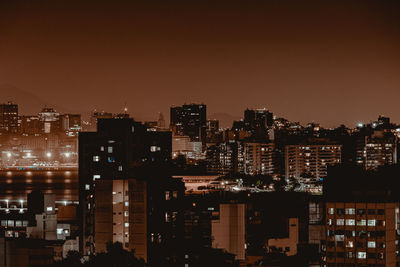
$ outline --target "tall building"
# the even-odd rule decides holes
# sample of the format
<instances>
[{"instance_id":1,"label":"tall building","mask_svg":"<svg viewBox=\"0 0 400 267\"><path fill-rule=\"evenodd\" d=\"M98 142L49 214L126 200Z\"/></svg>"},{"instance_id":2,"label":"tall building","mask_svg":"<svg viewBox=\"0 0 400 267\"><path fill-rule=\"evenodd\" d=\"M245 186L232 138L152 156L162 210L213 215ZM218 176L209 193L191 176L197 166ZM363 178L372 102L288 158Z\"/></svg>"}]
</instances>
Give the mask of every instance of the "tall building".
<instances>
[{"instance_id":1,"label":"tall building","mask_svg":"<svg viewBox=\"0 0 400 267\"><path fill-rule=\"evenodd\" d=\"M199 141L205 144L206 140L207 118L206 105L202 104L185 104L182 106L170 107L170 127L175 135L185 135L190 137L192 141Z\"/></svg>"},{"instance_id":2,"label":"tall building","mask_svg":"<svg viewBox=\"0 0 400 267\"><path fill-rule=\"evenodd\" d=\"M268 129L270 129L273 125L273 113L270 112L264 108L265 109L246 109L244 112L244 127L246 131L248 131L252 132L255 137L259 138L263 138L268 137Z\"/></svg>"},{"instance_id":3,"label":"tall building","mask_svg":"<svg viewBox=\"0 0 400 267\"><path fill-rule=\"evenodd\" d=\"M43 127L42 131L45 133L55 133L59 131L61 127L60 122L60 115L57 111L52 108L46 107L45 106L39 114L38 113L39 120L43 123Z\"/></svg>"},{"instance_id":4,"label":"tall building","mask_svg":"<svg viewBox=\"0 0 400 267\"><path fill-rule=\"evenodd\" d=\"M243 143L243 160L241 165L243 166L243 172L248 175L270 175L274 174L274 143L258 142L247 141Z\"/></svg>"},{"instance_id":5,"label":"tall building","mask_svg":"<svg viewBox=\"0 0 400 267\"><path fill-rule=\"evenodd\" d=\"M390 132L386 132L382 130L375 130L372 134L359 136L356 140L357 140L356 147L356 164L363 166L367 170L376 169L381 166L385 166L395 164L397 163L397 145L398 141L395 135Z\"/></svg>"},{"instance_id":6,"label":"tall building","mask_svg":"<svg viewBox=\"0 0 400 267\"><path fill-rule=\"evenodd\" d=\"M9 102L5 104L0 104L0 134L14 134L18 132L18 105L11 102Z\"/></svg>"},{"instance_id":7,"label":"tall building","mask_svg":"<svg viewBox=\"0 0 400 267\"><path fill-rule=\"evenodd\" d=\"M397 181L399 170L398 166L379 170L374 172L365 172L362 168L340 166L330 169L328 177L324 186L324 193L326 200L326 226L327 230L326 245L326 266L399 266L400 262L399 253L400 211L399 192L398 188L393 186Z\"/></svg>"},{"instance_id":8,"label":"tall building","mask_svg":"<svg viewBox=\"0 0 400 267\"><path fill-rule=\"evenodd\" d=\"M160 261L168 253L171 259L179 250L177 249L181 226L177 226L181 220L175 200L181 197L184 193L183 183L172 179L168 174L166 167L171 159L171 132L147 131L144 125L131 119L99 119L97 132L84 132L79 135L79 198L81 222L80 250L86 255L102 251L107 241L123 241L125 248L134 248L146 262L155 264L158 255ZM170 217L175 219L166 221Z\"/></svg>"},{"instance_id":9,"label":"tall building","mask_svg":"<svg viewBox=\"0 0 400 267\"><path fill-rule=\"evenodd\" d=\"M211 234L213 239L212 246L215 248L222 248L228 252L236 255L236 259L243 260L245 259L245 204L239 203L221 203L219 209L219 218L211 222L212 230Z\"/></svg>"},{"instance_id":10,"label":"tall building","mask_svg":"<svg viewBox=\"0 0 400 267\"><path fill-rule=\"evenodd\" d=\"M61 130L67 134L68 135L73 135L82 130L82 126L81 115L79 114L64 114L60 116L61 124Z\"/></svg>"},{"instance_id":11,"label":"tall building","mask_svg":"<svg viewBox=\"0 0 400 267\"><path fill-rule=\"evenodd\" d=\"M334 144L300 144L298 145L290 145L286 146L286 178L323 178L327 176L328 166L341 163L341 154L342 146Z\"/></svg>"}]
</instances>

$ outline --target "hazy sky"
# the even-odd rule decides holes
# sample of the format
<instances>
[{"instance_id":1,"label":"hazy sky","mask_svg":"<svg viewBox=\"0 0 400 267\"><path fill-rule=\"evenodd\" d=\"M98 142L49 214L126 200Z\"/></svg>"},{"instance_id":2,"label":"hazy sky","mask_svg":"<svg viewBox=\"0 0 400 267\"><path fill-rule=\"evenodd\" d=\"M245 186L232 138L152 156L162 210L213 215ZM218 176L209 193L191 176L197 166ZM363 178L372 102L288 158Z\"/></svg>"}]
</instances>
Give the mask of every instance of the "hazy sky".
<instances>
[{"instance_id":1,"label":"hazy sky","mask_svg":"<svg viewBox=\"0 0 400 267\"><path fill-rule=\"evenodd\" d=\"M79 111L86 111L94 108L120 112L126 101L131 114L142 119L155 119L159 110L169 119L169 105L187 102L203 102L207 104L209 114L223 112L240 117L246 107L266 107L278 115L294 121L318 121L327 126L342 123L352 126L358 121L369 121L381 113L400 123L399 102L400 92L400 1L338 1L267 1L217 1L192 0L180 1L120 1L116 0L22 1L1 0L0 5L0 86L7 84L33 94L47 102Z\"/></svg>"}]
</instances>

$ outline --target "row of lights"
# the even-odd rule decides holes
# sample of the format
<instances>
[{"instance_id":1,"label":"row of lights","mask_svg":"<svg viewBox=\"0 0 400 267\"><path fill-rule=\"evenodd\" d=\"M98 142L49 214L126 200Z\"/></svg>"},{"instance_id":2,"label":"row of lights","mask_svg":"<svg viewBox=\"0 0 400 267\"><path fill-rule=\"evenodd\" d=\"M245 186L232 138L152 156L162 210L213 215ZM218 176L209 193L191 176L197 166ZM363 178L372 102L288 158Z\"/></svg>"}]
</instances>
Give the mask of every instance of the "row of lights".
<instances>
[{"instance_id":1,"label":"row of lights","mask_svg":"<svg viewBox=\"0 0 400 267\"><path fill-rule=\"evenodd\" d=\"M68 158L72 155L71 154L70 152L66 152L62 154L64 155L64 156ZM46 155L49 159L50 158L52 157L52 153L51 152L47 152ZM12 154L9 152L7 152L7 157L10 158L12 157ZM26 154L27 157L31 157L33 155L29 152L27 153Z\"/></svg>"}]
</instances>

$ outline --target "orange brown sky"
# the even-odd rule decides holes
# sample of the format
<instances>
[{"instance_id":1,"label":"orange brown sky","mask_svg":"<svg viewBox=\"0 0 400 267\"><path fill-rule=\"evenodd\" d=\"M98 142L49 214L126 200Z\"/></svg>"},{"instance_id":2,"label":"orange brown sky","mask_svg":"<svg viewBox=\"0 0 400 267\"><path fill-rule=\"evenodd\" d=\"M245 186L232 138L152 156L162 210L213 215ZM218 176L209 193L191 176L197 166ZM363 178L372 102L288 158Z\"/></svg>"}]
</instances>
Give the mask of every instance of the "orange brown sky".
<instances>
[{"instance_id":1,"label":"orange brown sky","mask_svg":"<svg viewBox=\"0 0 400 267\"><path fill-rule=\"evenodd\" d=\"M246 107L267 107L276 114L303 123L314 120L328 126L344 123L353 127L357 121L369 121L384 113L400 124L399 102L400 94L400 1L289 1L285 0L245 1L173 1L104 1L100 0L74 1L13 1L3 0L0 4L0 89L10 85L32 94L48 103L83 112L96 108L115 112L121 111L126 101L131 115L143 119L156 119L159 111L169 118L169 105L187 102L203 102L207 104L209 114L223 112L239 118ZM22 112L35 107L21 107ZM2 95L0 90L0 101L6 101Z\"/></svg>"}]
</instances>

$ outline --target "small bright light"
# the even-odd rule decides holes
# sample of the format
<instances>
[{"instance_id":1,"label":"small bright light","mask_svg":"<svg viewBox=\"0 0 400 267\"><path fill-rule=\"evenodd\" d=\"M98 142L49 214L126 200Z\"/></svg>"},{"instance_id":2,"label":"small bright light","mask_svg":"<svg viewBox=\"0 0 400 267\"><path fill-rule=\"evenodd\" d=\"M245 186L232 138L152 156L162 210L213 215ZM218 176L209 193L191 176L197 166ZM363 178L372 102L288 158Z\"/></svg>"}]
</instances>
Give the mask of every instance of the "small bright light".
<instances>
[{"instance_id":1,"label":"small bright light","mask_svg":"<svg viewBox=\"0 0 400 267\"><path fill-rule=\"evenodd\" d=\"M10 152L8 152L7 155L8 159L9 158L12 156Z\"/></svg>"},{"instance_id":2,"label":"small bright light","mask_svg":"<svg viewBox=\"0 0 400 267\"><path fill-rule=\"evenodd\" d=\"M27 153L27 157L31 157L31 153Z\"/></svg>"},{"instance_id":3,"label":"small bright light","mask_svg":"<svg viewBox=\"0 0 400 267\"><path fill-rule=\"evenodd\" d=\"M46 155L49 159L52 155L50 152L47 152Z\"/></svg>"},{"instance_id":4,"label":"small bright light","mask_svg":"<svg viewBox=\"0 0 400 267\"><path fill-rule=\"evenodd\" d=\"M65 155L68 159L70 157L70 153L66 152L68 153L65 153Z\"/></svg>"},{"instance_id":5,"label":"small bright light","mask_svg":"<svg viewBox=\"0 0 400 267\"><path fill-rule=\"evenodd\" d=\"M357 126L361 128L362 126L363 128L363 123L358 123Z\"/></svg>"}]
</instances>

